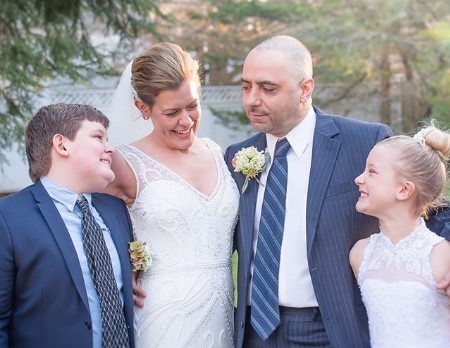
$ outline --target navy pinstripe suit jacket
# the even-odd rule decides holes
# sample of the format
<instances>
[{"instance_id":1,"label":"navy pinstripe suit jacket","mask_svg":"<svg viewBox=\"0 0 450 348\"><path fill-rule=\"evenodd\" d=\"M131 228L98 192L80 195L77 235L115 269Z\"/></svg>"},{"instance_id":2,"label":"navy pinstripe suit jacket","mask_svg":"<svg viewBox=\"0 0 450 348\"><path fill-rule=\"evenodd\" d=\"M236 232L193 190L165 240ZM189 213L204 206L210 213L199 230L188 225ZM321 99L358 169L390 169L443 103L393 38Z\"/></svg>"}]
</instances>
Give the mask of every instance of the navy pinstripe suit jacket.
<instances>
[{"instance_id":1,"label":"navy pinstripe suit jacket","mask_svg":"<svg viewBox=\"0 0 450 348\"><path fill-rule=\"evenodd\" d=\"M306 214L308 263L313 285L329 339L334 348L360 348L369 346L369 338L367 317L358 286L352 272L348 258L349 250L357 240L368 236L379 229L376 219L359 213L354 209L359 193L354 180L364 169L368 153L377 142L392 135L391 129L385 125L368 123L339 116L328 115L315 107L317 117L314 135ZM235 339L236 347L242 347L245 325L246 309L248 305L248 284L252 256L253 228L258 185L257 180L251 180L247 189L240 197L239 219L234 238L239 257L238 266L238 305L235 316ZM254 146L263 151L266 146L266 138L264 133L259 133L251 138L237 144L232 145L226 150L225 160L240 190L244 182L244 174L235 173L230 161L238 150L244 147Z\"/></svg>"}]
</instances>

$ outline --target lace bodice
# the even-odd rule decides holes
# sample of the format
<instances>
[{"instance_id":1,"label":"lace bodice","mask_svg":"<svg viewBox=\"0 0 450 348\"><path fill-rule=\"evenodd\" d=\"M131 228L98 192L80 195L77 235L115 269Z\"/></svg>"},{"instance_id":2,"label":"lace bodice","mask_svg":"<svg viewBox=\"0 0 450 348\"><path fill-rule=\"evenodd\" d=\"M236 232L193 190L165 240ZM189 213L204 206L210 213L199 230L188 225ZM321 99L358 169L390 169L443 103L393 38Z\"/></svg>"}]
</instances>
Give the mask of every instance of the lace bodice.
<instances>
[{"instance_id":1,"label":"lace bodice","mask_svg":"<svg viewBox=\"0 0 450 348\"><path fill-rule=\"evenodd\" d=\"M208 139L204 139L215 157L218 180L215 188L211 196L206 196L169 169L132 146L122 146L118 149L130 165L135 173L138 187L136 200L130 210L136 238L149 244L153 257L153 264L140 281L147 294L144 309L135 312L137 347L233 347L233 288L231 272L232 236L237 219L239 196L237 188L226 166L218 145Z\"/></svg>"},{"instance_id":2,"label":"lace bodice","mask_svg":"<svg viewBox=\"0 0 450 348\"><path fill-rule=\"evenodd\" d=\"M369 243L364 252L364 258L359 270L358 282L361 289L362 297L368 313L371 342L373 348L387 347L391 348L418 347L450 347L450 303L445 293L436 290L429 259L432 248L443 239L427 229L423 219L419 225L411 234L395 244L382 232L371 236Z\"/></svg>"}]
</instances>

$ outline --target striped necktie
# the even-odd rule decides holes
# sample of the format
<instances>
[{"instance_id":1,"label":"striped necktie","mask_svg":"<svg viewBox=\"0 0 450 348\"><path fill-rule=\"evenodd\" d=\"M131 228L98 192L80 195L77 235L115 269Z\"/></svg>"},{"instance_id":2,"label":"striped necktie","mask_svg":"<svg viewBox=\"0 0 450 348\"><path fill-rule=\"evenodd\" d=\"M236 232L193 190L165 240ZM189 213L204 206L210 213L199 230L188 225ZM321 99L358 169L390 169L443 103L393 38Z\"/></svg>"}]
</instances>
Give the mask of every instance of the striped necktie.
<instances>
[{"instance_id":1,"label":"striped necktie","mask_svg":"<svg viewBox=\"0 0 450 348\"><path fill-rule=\"evenodd\" d=\"M100 303L102 326L102 348L120 348L129 347L128 331L126 323L122 304L120 300L119 292L113 270L110 256L101 228L95 219L89 207L89 203L83 195L79 195L76 204L84 215L81 222L82 230L83 247L87 258L89 268L94 284Z\"/></svg>"},{"instance_id":2,"label":"striped necktie","mask_svg":"<svg viewBox=\"0 0 450 348\"><path fill-rule=\"evenodd\" d=\"M280 322L278 294L278 285L280 254L284 227L285 213L286 193L288 173L288 167L286 155L290 147L288 140L284 138L277 141L273 162L268 174L263 200L253 273L252 284L251 324L262 340L266 340L278 326Z\"/></svg>"}]
</instances>

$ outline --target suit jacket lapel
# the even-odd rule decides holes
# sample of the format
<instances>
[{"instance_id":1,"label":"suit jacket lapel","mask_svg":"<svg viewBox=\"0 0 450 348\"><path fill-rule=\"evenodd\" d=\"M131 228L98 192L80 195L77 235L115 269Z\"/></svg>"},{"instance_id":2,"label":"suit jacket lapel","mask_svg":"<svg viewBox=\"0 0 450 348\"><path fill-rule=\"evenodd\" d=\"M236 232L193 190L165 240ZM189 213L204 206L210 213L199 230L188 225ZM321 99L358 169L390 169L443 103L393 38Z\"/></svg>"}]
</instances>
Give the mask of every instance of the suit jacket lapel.
<instances>
[{"instance_id":1,"label":"suit jacket lapel","mask_svg":"<svg viewBox=\"0 0 450 348\"><path fill-rule=\"evenodd\" d=\"M307 249L308 255L310 254L315 236L317 231L317 227L322 207L339 150L341 144L340 141L333 138L339 131L331 118L325 118L320 110L315 109L317 116L313 142L312 159L309 182L307 202L306 220L307 240Z\"/></svg>"},{"instance_id":2,"label":"suit jacket lapel","mask_svg":"<svg viewBox=\"0 0 450 348\"><path fill-rule=\"evenodd\" d=\"M241 193L240 200L240 219L241 231L243 239L244 245L248 247L252 248L253 244L253 236L255 215L256 207L256 203L259 185L258 180L252 179L249 183L247 188L245 192ZM264 151L267 143L265 134L260 132L260 136L256 138L255 142L253 144L249 144L249 146L254 146L260 151ZM244 253L244 255L249 257L248 263L250 261L253 253ZM242 184L245 179L242 174L240 175L244 178L239 186L242 187Z\"/></svg>"},{"instance_id":3,"label":"suit jacket lapel","mask_svg":"<svg viewBox=\"0 0 450 348\"><path fill-rule=\"evenodd\" d=\"M36 200L38 207L45 219L59 247L67 266L69 272L73 280L75 286L86 307L89 308L85 285L78 257L73 243L66 226L59 213L53 201L39 180L31 189Z\"/></svg>"}]
</instances>

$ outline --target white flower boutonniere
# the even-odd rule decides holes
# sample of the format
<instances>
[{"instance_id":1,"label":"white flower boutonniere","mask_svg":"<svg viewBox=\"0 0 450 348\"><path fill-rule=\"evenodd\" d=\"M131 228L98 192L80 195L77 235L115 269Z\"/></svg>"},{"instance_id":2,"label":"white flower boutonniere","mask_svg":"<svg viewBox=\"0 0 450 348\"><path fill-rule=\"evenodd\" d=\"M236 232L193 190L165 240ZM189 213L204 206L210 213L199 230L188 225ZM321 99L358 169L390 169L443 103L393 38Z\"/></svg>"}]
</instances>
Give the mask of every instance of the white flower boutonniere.
<instances>
[{"instance_id":1,"label":"white flower boutonniere","mask_svg":"<svg viewBox=\"0 0 450 348\"><path fill-rule=\"evenodd\" d=\"M258 176L265 168L270 157L263 151L258 151L256 147L252 146L247 148L243 148L235 154L232 160L232 164L235 169L235 172L240 172L246 176L244 184L242 188L242 193L244 193L248 185L249 180Z\"/></svg>"},{"instance_id":2,"label":"white flower boutonniere","mask_svg":"<svg viewBox=\"0 0 450 348\"><path fill-rule=\"evenodd\" d=\"M153 260L151 254L150 249L146 243L138 240L139 241L134 241L129 243L129 250L130 258L132 265L132 269L134 272L141 271L145 272L151 265Z\"/></svg>"}]
</instances>

